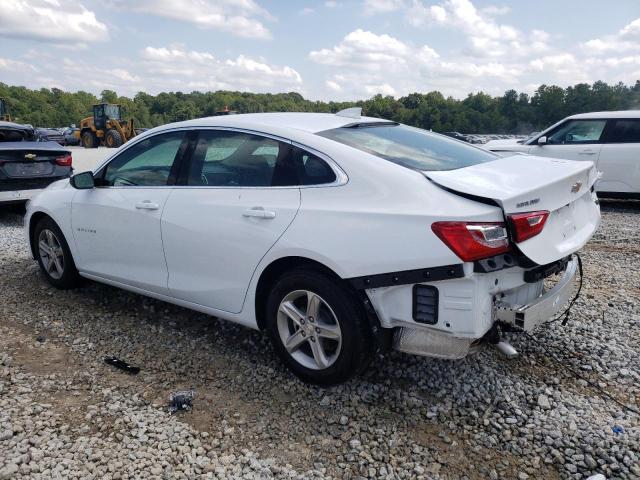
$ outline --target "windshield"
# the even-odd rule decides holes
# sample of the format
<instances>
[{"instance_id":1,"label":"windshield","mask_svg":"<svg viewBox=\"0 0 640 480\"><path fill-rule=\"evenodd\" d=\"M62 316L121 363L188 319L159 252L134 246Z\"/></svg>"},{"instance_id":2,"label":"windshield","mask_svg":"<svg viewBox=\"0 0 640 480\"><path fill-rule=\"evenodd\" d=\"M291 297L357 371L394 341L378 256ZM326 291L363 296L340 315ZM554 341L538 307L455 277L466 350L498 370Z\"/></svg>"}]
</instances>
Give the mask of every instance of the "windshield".
<instances>
[{"instance_id":1,"label":"windshield","mask_svg":"<svg viewBox=\"0 0 640 480\"><path fill-rule=\"evenodd\" d=\"M491 161L499 158L495 154L447 137L404 125L392 124L383 124L378 126L372 125L353 127L345 127L319 132L320 135L369 153L406 167L419 170L430 171L451 170Z\"/></svg>"},{"instance_id":2,"label":"windshield","mask_svg":"<svg viewBox=\"0 0 640 480\"><path fill-rule=\"evenodd\" d=\"M117 120L120 119L120 107L117 105L105 105L105 116L111 119Z\"/></svg>"},{"instance_id":3,"label":"windshield","mask_svg":"<svg viewBox=\"0 0 640 480\"><path fill-rule=\"evenodd\" d=\"M10 142L31 141L35 141L34 132L30 129L6 128L0 127L0 142Z\"/></svg>"}]
</instances>

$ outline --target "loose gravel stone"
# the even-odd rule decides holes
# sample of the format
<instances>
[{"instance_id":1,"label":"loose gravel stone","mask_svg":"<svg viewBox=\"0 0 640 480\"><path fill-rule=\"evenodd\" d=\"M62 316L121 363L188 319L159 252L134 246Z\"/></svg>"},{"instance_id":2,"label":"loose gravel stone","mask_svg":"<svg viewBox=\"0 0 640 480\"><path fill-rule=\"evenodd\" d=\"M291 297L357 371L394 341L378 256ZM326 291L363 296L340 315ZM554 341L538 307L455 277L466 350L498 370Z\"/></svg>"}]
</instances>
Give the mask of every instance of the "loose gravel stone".
<instances>
[{"instance_id":1,"label":"loose gravel stone","mask_svg":"<svg viewBox=\"0 0 640 480\"><path fill-rule=\"evenodd\" d=\"M364 375L348 383L327 389L300 384L278 361L264 335L204 315L89 281L77 291L57 291L45 283L23 240L20 211L0 210L0 479L260 478L495 479L583 479L600 472L610 479L640 479L640 419L593 389L585 379L595 383L625 404L638 408L640 391L640 203L636 202L604 202L602 227L582 252L585 274L583 289L567 324L555 323L537 329L534 341L513 333L507 337L521 355L509 362L490 348L459 362L429 359L392 352L378 357ZM195 389L194 411L168 415L168 395L186 389ZM129 376L103 363L103 357L114 355L142 369L137 376Z\"/></svg>"}]
</instances>

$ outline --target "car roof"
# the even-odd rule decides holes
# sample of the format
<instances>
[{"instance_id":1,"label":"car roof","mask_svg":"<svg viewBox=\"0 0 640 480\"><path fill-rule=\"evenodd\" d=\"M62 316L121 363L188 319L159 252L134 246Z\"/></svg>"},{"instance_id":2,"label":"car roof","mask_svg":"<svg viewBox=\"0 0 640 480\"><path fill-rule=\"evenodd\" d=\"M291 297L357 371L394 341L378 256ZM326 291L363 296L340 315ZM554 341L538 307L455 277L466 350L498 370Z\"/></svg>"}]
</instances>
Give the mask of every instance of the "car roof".
<instances>
[{"instance_id":1,"label":"car roof","mask_svg":"<svg viewBox=\"0 0 640 480\"><path fill-rule=\"evenodd\" d=\"M236 114L201 118L165 125L166 128L185 127L224 127L249 128L262 127L266 129L275 128L288 128L313 133L356 124L390 122L387 120L370 117L349 117L326 113L288 112L268 113Z\"/></svg>"},{"instance_id":2,"label":"car roof","mask_svg":"<svg viewBox=\"0 0 640 480\"><path fill-rule=\"evenodd\" d=\"M5 128L11 129L26 130L32 130L32 128L28 126L22 124L14 123L15 122L0 121L0 129Z\"/></svg>"},{"instance_id":3,"label":"car roof","mask_svg":"<svg viewBox=\"0 0 640 480\"><path fill-rule=\"evenodd\" d=\"M570 116L569 119L600 119L623 118L636 118L640 119L640 110L626 110L624 111L607 111L595 112L583 113Z\"/></svg>"}]
</instances>

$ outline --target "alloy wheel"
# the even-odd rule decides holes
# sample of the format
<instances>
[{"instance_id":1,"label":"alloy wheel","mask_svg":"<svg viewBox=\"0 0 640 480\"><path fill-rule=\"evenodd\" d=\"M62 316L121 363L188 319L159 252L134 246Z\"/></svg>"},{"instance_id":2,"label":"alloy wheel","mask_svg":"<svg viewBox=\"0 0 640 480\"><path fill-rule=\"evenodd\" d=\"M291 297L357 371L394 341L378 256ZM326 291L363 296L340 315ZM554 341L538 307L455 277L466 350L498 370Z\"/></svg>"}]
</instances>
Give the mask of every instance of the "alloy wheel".
<instances>
[{"instance_id":1,"label":"alloy wheel","mask_svg":"<svg viewBox=\"0 0 640 480\"><path fill-rule=\"evenodd\" d=\"M39 233L38 246L40 256L44 269L52 278L57 280L61 278L64 273L64 253L60 243L54 232L48 229L44 229Z\"/></svg>"},{"instance_id":2,"label":"alloy wheel","mask_svg":"<svg viewBox=\"0 0 640 480\"><path fill-rule=\"evenodd\" d=\"M286 295L280 303L277 315L277 325L280 338L285 349L298 363L307 368L315 370L324 370L335 363L340 353L342 344L342 333L336 315L326 301L313 292L305 290L296 290Z\"/></svg>"}]
</instances>

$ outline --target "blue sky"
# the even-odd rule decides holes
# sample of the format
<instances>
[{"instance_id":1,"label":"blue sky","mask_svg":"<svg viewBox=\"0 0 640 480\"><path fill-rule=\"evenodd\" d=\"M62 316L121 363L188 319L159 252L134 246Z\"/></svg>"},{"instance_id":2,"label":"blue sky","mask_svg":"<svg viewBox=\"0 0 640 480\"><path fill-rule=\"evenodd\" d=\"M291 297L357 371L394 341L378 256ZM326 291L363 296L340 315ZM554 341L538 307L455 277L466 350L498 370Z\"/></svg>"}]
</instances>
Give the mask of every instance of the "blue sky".
<instances>
[{"instance_id":1,"label":"blue sky","mask_svg":"<svg viewBox=\"0 0 640 480\"><path fill-rule=\"evenodd\" d=\"M147 92L231 89L256 92L296 91L311 99L340 100L368 98L377 93L401 96L414 91L425 92L436 90L460 98L475 90L498 95L511 88L532 93L541 83L565 85L598 80L633 83L640 78L640 0L550 0L501 2L485 0L341 0L319 1L215 0L0 0L0 81L33 88L50 87L97 92L107 88L126 95Z\"/></svg>"}]
</instances>

